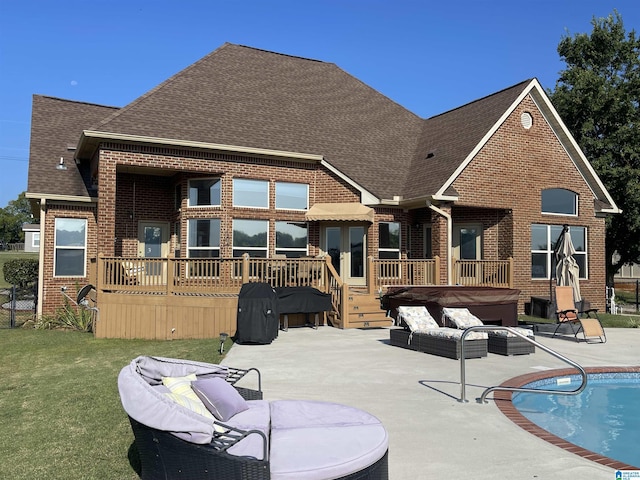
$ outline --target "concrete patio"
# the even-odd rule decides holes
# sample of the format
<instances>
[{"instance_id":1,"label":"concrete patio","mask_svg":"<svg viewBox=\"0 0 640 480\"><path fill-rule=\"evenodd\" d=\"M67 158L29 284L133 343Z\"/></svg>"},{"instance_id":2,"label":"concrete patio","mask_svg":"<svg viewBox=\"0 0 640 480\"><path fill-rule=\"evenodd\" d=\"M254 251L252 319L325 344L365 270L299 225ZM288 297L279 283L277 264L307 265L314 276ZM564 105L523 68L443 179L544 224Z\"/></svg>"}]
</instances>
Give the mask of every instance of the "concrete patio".
<instances>
[{"instance_id":1,"label":"concrete patio","mask_svg":"<svg viewBox=\"0 0 640 480\"><path fill-rule=\"evenodd\" d=\"M614 470L565 451L528 433L508 420L499 410L489 394L489 404L481 405L475 401L486 387L497 385L510 378L542 369L564 368L568 366L538 348L535 354L511 357L490 354L485 358L466 360L467 403L460 403L460 361L389 346L389 329L349 330L321 327L317 330L300 326L283 333L270 345L233 345L223 363L237 367L257 367L262 371L264 398L270 400L293 398L334 401L363 409L377 416L390 432L389 475L394 480L437 478L509 479L608 480L615 478ZM610 329L606 331L608 340L606 344L577 343L572 339L536 336L537 341L585 366L628 366L640 364L640 329Z\"/></svg>"}]
</instances>

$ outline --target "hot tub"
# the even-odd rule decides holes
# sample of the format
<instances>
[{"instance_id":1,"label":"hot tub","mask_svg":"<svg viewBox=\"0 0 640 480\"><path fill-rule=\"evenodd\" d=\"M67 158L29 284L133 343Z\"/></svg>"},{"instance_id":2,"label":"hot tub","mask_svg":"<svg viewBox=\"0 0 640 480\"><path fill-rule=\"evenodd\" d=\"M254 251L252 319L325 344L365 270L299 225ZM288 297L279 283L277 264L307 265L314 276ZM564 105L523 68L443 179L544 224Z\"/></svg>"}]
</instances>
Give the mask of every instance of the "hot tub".
<instances>
[{"instance_id":1,"label":"hot tub","mask_svg":"<svg viewBox=\"0 0 640 480\"><path fill-rule=\"evenodd\" d=\"M407 287L389 287L382 299L383 308L389 311L391 316L395 319L398 306L407 305L422 305L426 307L434 319L442 326L442 307L462 307L467 308L484 323L505 326L518 326L517 308L520 290L504 288L456 286L409 286Z\"/></svg>"}]
</instances>

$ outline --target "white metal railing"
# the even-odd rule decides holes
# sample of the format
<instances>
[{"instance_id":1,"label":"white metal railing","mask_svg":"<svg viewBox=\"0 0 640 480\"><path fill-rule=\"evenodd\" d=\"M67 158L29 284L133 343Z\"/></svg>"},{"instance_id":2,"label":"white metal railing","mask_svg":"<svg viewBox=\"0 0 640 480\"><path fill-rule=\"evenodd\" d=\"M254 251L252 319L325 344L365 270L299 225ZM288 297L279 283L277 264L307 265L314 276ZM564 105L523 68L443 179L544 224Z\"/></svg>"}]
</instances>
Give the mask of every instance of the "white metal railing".
<instances>
[{"instance_id":1,"label":"white metal railing","mask_svg":"<svg viewBox=\"0 0 640 480\"><path fill-rule=\"evenodd\" d=\"M581 383L577 389L573 390L563 390L535 389L520 387L495 386L487 388L477 400L480 403L487 403L486 396L493 391L503 391L533 393L539 393L563 395L576 395L583 391L587 384L587 376L586 372L582 366L570 359L541 344L533 339L519 332L513 328L504 326L474 326L465 329L461 337L461 347L460 351L461 359L461 398L457 401L466 403L466 389L465 366L464 343L465 338L468 333L474 331L484 331L505 330L514 334L553 356L577 369L582 377Z\"/></svg>"}]
</instances>

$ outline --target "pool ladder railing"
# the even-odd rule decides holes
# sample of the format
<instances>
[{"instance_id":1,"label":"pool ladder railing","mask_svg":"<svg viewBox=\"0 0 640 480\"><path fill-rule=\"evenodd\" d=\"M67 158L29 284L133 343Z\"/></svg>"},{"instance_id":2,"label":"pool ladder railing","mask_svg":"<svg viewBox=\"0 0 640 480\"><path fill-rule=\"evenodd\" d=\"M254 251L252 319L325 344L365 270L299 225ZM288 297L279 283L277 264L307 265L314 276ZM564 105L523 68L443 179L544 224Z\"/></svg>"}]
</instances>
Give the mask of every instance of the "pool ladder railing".
<instances>
[{"instance_id":1,"label":"pool ladder railing","mask_svg":"<svg viewBox=\"0 0 640 480\"><path fill-rule=\"evenodd\" d=\"M465 338L467 334L473 331L486 331L505 330L523 339L571 366L578 370L582 379L581 383L576 390L562 390L536 389L521 387L517 387L495 386L487 388L477 400L478 403L488 403L485 398L490 392L497 391L522 392L529 393L567 395L576 395L583 391L587 384L587 376L586 372L582 366L570 359L536 341L532 338L525 335L510 327L502 326L473 326L464 330L461 337L460 357L461 379L461 398L457 401L467 403L466 396L465 354Z\"/></svg>"}]
</instances>

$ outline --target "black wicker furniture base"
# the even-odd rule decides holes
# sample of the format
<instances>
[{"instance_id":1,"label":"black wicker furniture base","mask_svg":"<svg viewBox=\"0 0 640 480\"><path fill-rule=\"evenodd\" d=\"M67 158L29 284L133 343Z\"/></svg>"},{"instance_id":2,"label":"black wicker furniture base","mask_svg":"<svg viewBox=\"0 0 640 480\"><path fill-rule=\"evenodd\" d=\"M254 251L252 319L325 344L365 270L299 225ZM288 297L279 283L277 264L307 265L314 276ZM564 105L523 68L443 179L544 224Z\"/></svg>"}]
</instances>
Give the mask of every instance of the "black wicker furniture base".
<instances>
[{"instance_id":1,"label":"black wicker furniture base","mask_svg":"<svg viewBox=\"0 0 640 480\"><path fill-rule=\"evenodd\" d=\"M502 335L494 335L489 332L488 341L488 351L491 353L508 356L511 355L523 355L530 354L535 352L535 347L534 345L519 337L510 337ZM533 340L535 337L529 337Z\"/></svg>"},{"instance_id":2,"label":"black wicker furniture base","mask_svg":"<svg viewBox=\"0 0 640 480\"><path fill-rule=\"evenodd\" d=\"M458 339L449 338L423 333L412 333L403 329L390 329L390 341L391 345L440 356L455 359L460 359L461 355L461 343ZM465 340L465 359L486 357L488 353L488 341L484 339ZM409 341L410 334L412 339Z\"/></svg>"}]
</instances>

